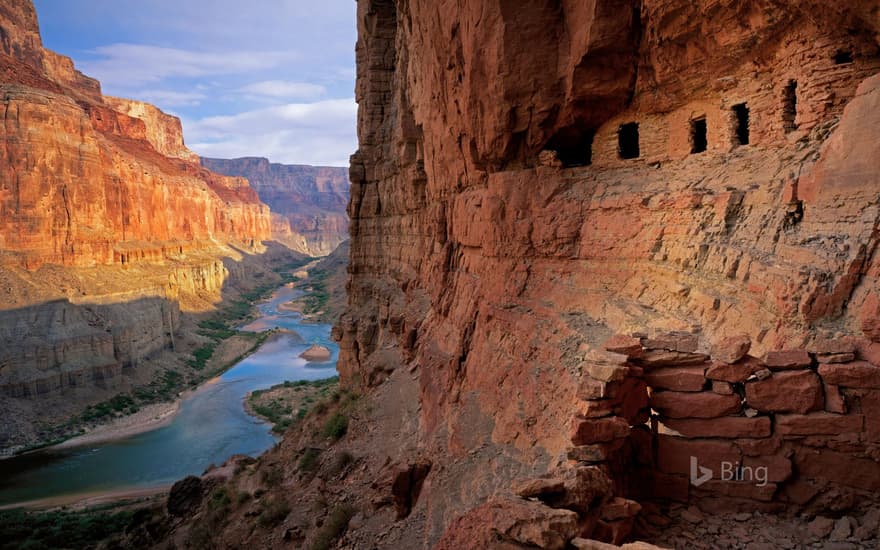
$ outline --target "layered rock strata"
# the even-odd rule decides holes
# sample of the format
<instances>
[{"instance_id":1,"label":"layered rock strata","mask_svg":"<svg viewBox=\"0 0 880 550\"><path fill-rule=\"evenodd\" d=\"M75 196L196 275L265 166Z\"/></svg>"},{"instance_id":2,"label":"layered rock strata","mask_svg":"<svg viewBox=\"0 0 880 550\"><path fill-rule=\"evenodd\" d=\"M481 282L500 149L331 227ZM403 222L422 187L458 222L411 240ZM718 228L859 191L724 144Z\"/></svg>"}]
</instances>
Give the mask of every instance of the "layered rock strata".
<instances>
[{"instance_id":1,"label":"layered rock strata","mask_svg":"<svg viewBox=\"0 0 880 550\"><path fill-rule=\"evenodd\" d=\"M842 454L859 476L874 477L873 434L858 418L876 399L854 385L842 391L860 404L846 413L824 411L827 385L848 387L827 378L813 356L777 358L791 367L738 389L722 378L712 392L703 371L711 345L745 333L754 358L775 350L809 349L830 337L853 337L863 351L879 342L877 231L880 216L876 195L880 90L877 1L866 0L831 6L821 2L693 2L658 0L573 3L460 2L455 5L363 0L358 3L359 151L352 157L350 305L335 333L341 344L340 372L345 385L365 387L381 384L391 371L405 366L419 376L419 445L440 469L469 461L450 486L424 488L426 541L436 541L452 519L524 474L568 459L572 412L582 405L581 387L602 393L608 387L591 384L589 353L613 333L684 331L699 334L700 350L652 350L643 360L653 368L675 365L683 371L658 377L675 387L654 397L670 423L695 434L710 428L694 412L726 419L718 429L781 444L778 450L750 448L754 456L770 456L783 447L794 453L775 460L825 461ZM845 423L845 444L818 434L796 434L763 418L771 413L802 430L801 416ZM640 415L586 425L576 435L580 447L616 440ZM806 477L849 486L839 475L805 470ZM798 506L822 505L816 494L801 491ZM760 414L741 418L742 399ZM645 378L627 377L621 383L649 386ZM766 490L763 502L777 503L777 490ZM739 499L735 491L721 487L716 495Z\"/></svg>"},{"instance_id":2,"label":"layered rock strata","mask_svg":"<svg viewBox=\"0 0 880 550\"><path fill-rule=\"evenodd\" d=\"M299 165L287 165L272 163L263 158L215 159L201 158L202 165L218 173L247 178L260 197L272 210L272 235L274 240L285 244L294 250L314 256L326 256L348 237L348 218L346 212L349 195L348 174L346 168Z\"/></svg>"},{"instance_id":3,"label":"layered rock strata","mask_svg":"<svg viewBox=\"0 0 880 550\"><path fill-rule=\"evenodd\" d=\"M28 0L16 0L0 5L0 95L3 113L0 136L0 395L17 398L43 397L73 388L108 387L127 369L172 346L182 310L204 310L220 300L222 287L246 270L236 262L265 249L262 242L270 237L270 212L244 178L222 176L199 166L198 157L185 147L179 120L146 103L102 96L99 82L76 71L71 60L43 48L34 5Z\"/></svg>"},{"instance_id":4,"label":"layered rock strata","mask_svg":"<svg viewBox=\"0 0 880 550\"><path fill-rule=\"evenodd\" d=\"M270 234L269 211L244 179L219 176L200 167L183 143L179 120L145 104L101 96L99 83L76 72L70 60L42 48L32 3L19 0L0 12L0 28L3 38L0 59L0 93L4 101L4 123L0 132L0 245L6 260L33 269L46 262L75 266L118 264L144 259L161 261L165 256L180 254L184 247L211 248L214 242L234 242L255 251Z\"/></svg>"}]
</instances>

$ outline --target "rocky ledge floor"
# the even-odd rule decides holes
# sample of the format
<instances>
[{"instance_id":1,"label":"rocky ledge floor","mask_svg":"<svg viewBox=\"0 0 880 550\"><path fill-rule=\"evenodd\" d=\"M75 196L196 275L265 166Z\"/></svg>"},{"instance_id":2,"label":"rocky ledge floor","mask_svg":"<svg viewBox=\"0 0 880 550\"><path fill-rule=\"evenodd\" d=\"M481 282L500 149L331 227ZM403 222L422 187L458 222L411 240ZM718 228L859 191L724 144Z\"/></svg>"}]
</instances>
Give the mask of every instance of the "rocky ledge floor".
<instances>
[{"instance_id":1,"label":"rocky ledge floor","mask_svg":"<svg viewBox=\"0 0 880 550\"><path fill-rule=\"evenodd\" d=\"M758 512L746 512L723 515L713 515L705 514L695 507L674 506L664 515L648 515L649 522L657 524L645 526L652 536L641 536L637 538L649 538L652 543L665 548L718 550L724 549L771 550L809 549L850 550L868 548L880 548L878 533L880 529L880 509L874 508L861 513L834 518L824 516L787 518Z\"/></svg>"}]
</instances>

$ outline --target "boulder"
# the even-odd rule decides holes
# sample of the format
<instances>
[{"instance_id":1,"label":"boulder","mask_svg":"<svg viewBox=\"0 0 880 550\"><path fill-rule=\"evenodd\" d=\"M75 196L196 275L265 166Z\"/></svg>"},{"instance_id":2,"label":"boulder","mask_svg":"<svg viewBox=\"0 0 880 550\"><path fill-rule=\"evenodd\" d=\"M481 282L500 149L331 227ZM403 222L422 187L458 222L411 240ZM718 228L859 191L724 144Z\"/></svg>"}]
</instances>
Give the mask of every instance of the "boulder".
<instances>
[{"instance_id":1,"label":"boulder","mask_svg":"<svg viewBox=\"0 0 880 550\"><path fill-rule=\"evenodd\" d=\"M819 366L818 371L824 382L835 385L854 388L880 388L880 368L867 361L856 361L851 363L841 364L823 364Z\"/></svg>"},{"instance_id":2,"label":"boulder","mask_svg":"<svg viewBox=\"0 0 880 550\"><path fill-rule=\"evenodd\" d=\"M822 411L809 414L777 414L775 420L775 431L780 435L818 435L825 434L832 435L850 433L860 433L864 427L864 415L842 415Z\"/></svg>"},{"instance_id":3,"label":"boulder","mask_svg":"<svg viewBox=\"0 0 880 550\"><path fill-rule=\"evenodd\" d=\"M202 501L203 485L201 478L194 476L188 476L172 484L166 504L166 508L170 516L182 517L190 515L196 512Z\"/></svg>"},{"instance_id":4,"label":"boulder","mask_svg":"<svg viewBox=\"0 0 880 550\"><path fill-rule=\"evenodd\" d=\"M830 534L835 524L834 520L823 516L818 516L808 524L808 531L814 536L818 538L825 538Z\"/></svg>"},{"instance_id":5,"label":"boulder","mask_svg":"<svg viewBox=\"0 0 880 550\"><path fill-rule=\"evenodd\" d=\"M712 359L725 363L735 363L743 358L749 352L751 345L751 341L749 335L740 335L723 338L712 347L711 353Z\"/></svg>"},{"instance_id":6,"label":"boulder","mask_svg":"<svg viewBox=\"0 0 880 550\"><path fill-rule=\"evenodd\" d=\"M652 369L645 374L645 380L648 385L654 388L679 391L692 392L701 391L706 383L705 372L706 368L703 366L697 366L693 367L668 367Z\"/></svg>"},{"instance_id":7,"label":"boulder","mask_svg":"<svg viewBox=\"0 0 880 550\"><path fill-rule=\"evenodd\" d=\"M833 363L847 363L855 360L856 356L854 353L838 353L836 354L817 354L817 360L820 364Z\"/></svg>"},{"instance_id":8,"label":"boulder","mask_svg":"<svg viewBox=\"0 0 880 550\"><path fill-rule=\"evenodd\" d=\"M750 382L745 385L746 393L746 401L749 407L765 412L793 412L802 413L823 408L823 402L822 389L819 378L810 370L803 371L777 372L767 379Z\"/></svg>"},{"instance_id":9,"label":"boulder","mask_svg":"<svg viewBox=\"0 0 880 550\"><path fill-rule=\"evenodd\" d=\"M604 349L609 352L625 355L629 357L636 357L642 354L643 350L640 339L622 334L617 334L604 343Z\"/></svg>"},{"instance_id":10,"label":"boulder","mask_svg":"<svg viewBox=\"0 0 880 550\"><path fill-rule=\"evenodd\" d=\"M721 362L713 362L706 372L706 377L713 380L718 380L733 383L740 383L745 381L754 373L764 368L764 366L758 359L748 356L735 363L730 364Z\"/></svg>"},{"instance_id":11,"label":"boulder","mask_svg":"<svg viewBox=\"0 0 880 550\"><path fill-rule=\"evenodd\" d=\"M496 548L503 549L526 548L537 548L549 550L563 550L569 541L579 534L579 517L574 511L562 509L554 509L540 502L510 497L494 497L452 521L435 546L433 550L459 550L465 548Z\"/></svg>"},{"instance_id":12,"label":"boulder","mask_svg":"<svg viewBox=\"0 0 880 550\"><path fill-rule=\"evenodd\" d=\"M725 416L739 412L741 408L741 398L737 395L720 395L713 392L700 392L696 393L664 391L655 393L651 396L650 405L664 416L671 418L715 418Z\"/></svg>"},{"instance_id":13,"label":"boulder","mask_svg":"<svg viewBox=\"0 0 880 550\"><path fill-rule=\"evenodd\" d=\"M662 349L646 350L641 356L632 359L632 361L647 368L669 366L678 366L699 365L705 363L708 358L707 355L696 353L673 351Z\"/></svg>"},{"instance_id":14,"label":"boulder","mask_svg":"<svg viewBox=\"0 0 880 550\"><path fill-rule=\"evenodd\" d=\"M766 354L763 360L764 364L772 370L777 370L800 369L805 367L809 367L812 363L812 359L807 350L797 349L795 350L771 351Z\"/></svg>"},{"instance_id":15,"label":"boulder","mask_svg":"<svg viewBox=\"0 0 880 550\"><path fill-rule=\"evenodd\" d=\"M555 508L563 508L576 511L580 516L585 517L599 510L592 507L604 502L612 493L613 488L612 481L600 467L594 466L579 466L571 468L566 468L554 473L554 476L563 479L565 491L556 495L549 495L543 500L548 505Z\"/></svg>"},{"instance_id":16,"label":"boulder","mask_svg":"<svg viewBox=\"0 0 880 550\"><path fill-rule=\"evenodd\" d=\"M584 419L577 417L573 419L571 440L574 445L588 445L598 443L609 442L620 438L624 438L629 434L630 428L629 423L622 418L616 416L596 419Z\"/></svg>"},{"instance_id":17,"label":"boulder","mask_svg":"<svg viewBox=\"0 0 880 550\"><path fill-rule=\"evenodd\" d=\"M698 347L698 340L696 336L692 334L679 332L671 332L651 338L645 338L641 340L642 347L648 350L665 350L677 352L692 353L697 351Z\"/></svg>"},{"instance_id":18,"label":"boulder","mask_svg":"<svg viewBox=\"0 0 880 550\"><path fill-rule=\"evenodd\" d=\"M556 477L538 478L525 481L518 484L514 489L514 493L519 496L525 498L539 498L561 493L565 490L564 480Z\"/></svg>"},{"instance_id":19,"label":"boulder","mask_svg":"<svg viewBox=\"0 0 880 550\"><path fill-rule=\"evenodd\" d=\"M614 497L603 506L601 512L601 519L608 521L612 521L627 518L633 517L638 514L641 509L641 505L635 501L619 497Z\"/></svg>"},{"instance_id":20,"label":"boulder","mask_svg":"<svg viewBox=\"0 0 880 550\"><path fill-rule=\"evenodd\" d=\"M701 437L740 438L738 437L755 438L769 437L771 430L771 423L769 417L758 417L752 418L729 416L719 418L705 419L697 419L693 418L681 419L668 418L663 420L663 424L685 437L693 438Z\"/></svg>"},{"instance_id":21,"label":"boulder","mask_svg":"<svg viewBox=\"0 0 880 550\"><path fill-rule=\"evenodd\" d=\"M827 338L823 339L818 339L808 346L808 351L819 355L847 354L856 352L856 345L852 340L841 338Z\"/></svg>"}]
</instances>

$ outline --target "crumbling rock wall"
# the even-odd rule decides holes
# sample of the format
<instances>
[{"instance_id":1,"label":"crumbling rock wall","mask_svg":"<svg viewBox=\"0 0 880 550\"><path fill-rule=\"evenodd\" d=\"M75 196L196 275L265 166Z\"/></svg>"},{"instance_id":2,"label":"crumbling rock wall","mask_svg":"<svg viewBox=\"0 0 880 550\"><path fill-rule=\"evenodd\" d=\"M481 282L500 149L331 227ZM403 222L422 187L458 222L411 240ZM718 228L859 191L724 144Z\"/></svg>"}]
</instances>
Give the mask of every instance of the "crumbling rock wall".
<instances>
[{"instance_id":1,"label":"crumbling rock wall","mask_svg":"<svg viewBox=\"0 0 880 550\"><path fill-rule=\"evenodd\" d=\"M615 481L616 495L644 502L650 500L695 501L708 511L818 512L845 509L873 500L880 483L876 410L879 404L880 368L876 363L876 345L853 337L814 341L805 349L772 350L758 358L748 354L752 344L745 334L723 339L707 351L694 334L672 333L650 338L641 335L612 337L604 346L609 353L590 352L577 395L582 399L573 413L569 459L583 465L601 465ZM609 524L615 532L633 527L620 519Z\"/></svg>"},{"instance_id":2,"label":"crumbling rock wall","mask_svg":"<svg viewBox=\"0 0 880 550\"><path fill-rule=\"evenodd\" d=\"M406 367L419 374L422 446L435 462L455 471L454 487L425 484L428 538L433 541L454 516L491 495L511 479L567 458L571 424L591 354L614 332L689 332L706 348L732 335L748 334L753 356L776 350L809 349L818 341L852 338L856 361L873 361L867 353L880 338L876 243L880 211L876 195L880 3L871 0L844 3L656 0L605 2L410 1L360 0L358 14L359 151L352 156L350 306L336 330L341 346L340 372L347 385L381 384L390 370ZM637 124L636 150L620 136L621 126ZM479 467L455 469L471 453L484 448ZM867 445L874 441L866 428L848 430ZM818 376L814 365L791 377ZM866 452L864 466L871 472L877 462ZM859 398L860 407L873 406L873 397ZM763 434L756 445L776 440Z\"/></svg>"}]
</instances>

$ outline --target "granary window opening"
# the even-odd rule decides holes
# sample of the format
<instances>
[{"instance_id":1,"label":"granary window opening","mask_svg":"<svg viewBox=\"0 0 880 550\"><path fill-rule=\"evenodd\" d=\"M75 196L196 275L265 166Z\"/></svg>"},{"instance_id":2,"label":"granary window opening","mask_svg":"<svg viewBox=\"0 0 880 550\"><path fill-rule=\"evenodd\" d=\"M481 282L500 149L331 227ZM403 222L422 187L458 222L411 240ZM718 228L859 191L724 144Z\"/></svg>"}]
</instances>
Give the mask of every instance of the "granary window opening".
<instances>
[{"instance_id":1,"label":"granary window opening","mask_svg":"<svg viewBox=\"0 0 880 550\"><path fill-rule=\"evenodd\" d=\"M784 131L788 133L797 129L796 119L797 113L797 82L791 79L784 88L783 95L782 115Z\"/></svg>"},{"instance_id":2,"label":"granary window opening","mask_svg":"<svg viewBox=\"0 0 880 550\"><path fill-rule=\"evenodd\" d=\"M638 123L632 122L620 126L618 131L619 155L621 159L634 159L640 157L639 131L639 127Z\"/></svg>"},{"instance_id":3,"label":"granary window opening","mask_svg":"<svg viewBox=\"0 0 880 550\"><path fill-rule=\"evenodd\" d=\"M592 163L592 149L595 133L594 129L569 126L559 130L548 142L544 149L556 152L557 157L564 167L587 166Z\"/></svg>"},{"instance_id":4,"label":"granary window opening","mask_svg":"<svg viewBox=\"0 0 880 550\"><path fill-rule=\"evenodd\" d=\"M854 60L852 52L847 50L838 50L833 57L835 64L839 65L853 63Z\"/></svg>"},{"instance_id":5,"label":"granary window opening","mask_svg":"<svg viewBox=\"0 0 880 550\"><path fill-rule=\"evenodd\" d=\"M701 153L706 151L708 142L707 137L707 122L704 116L690 121L690 134L691 152L692 154Z\"/></svg>"},{"instance_id":6,"label":"granary window opening","mask_svg":"<svg viewBox=\"0 0 880 550\"><path fill-rule=\"evenodd\" d=\"M747 103L742 103L733 106L732 110L733 110L735 121L734 143L738 145L748 145L750 142L750 112Z\"/></svg>"}]
</instances>

